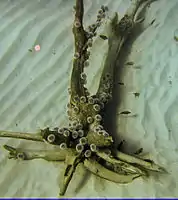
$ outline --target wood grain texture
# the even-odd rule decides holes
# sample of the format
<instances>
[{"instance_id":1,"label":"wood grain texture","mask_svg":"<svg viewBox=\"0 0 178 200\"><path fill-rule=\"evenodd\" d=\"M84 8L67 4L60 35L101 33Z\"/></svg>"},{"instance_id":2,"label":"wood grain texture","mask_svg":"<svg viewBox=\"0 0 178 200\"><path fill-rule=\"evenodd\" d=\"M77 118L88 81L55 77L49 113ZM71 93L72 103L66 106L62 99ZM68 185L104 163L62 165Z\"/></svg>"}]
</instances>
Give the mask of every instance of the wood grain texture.
<instances>
[{"instance_id":1,"label":"wood grain texture","mask_svg":"<svg viewBox=\"0 0 178 200\"><path fill-rule=\"evenodd\" d=\"M125 65L123 57L122 70L117 71L120 75L116 76L116 83L121 81L124 85L116 84L115 89L117 95L111 109L108 123L111 127L111 131L117 132L118 138L126 140L124 151L132 151L143 146L144 152L149 152L154 161L169 170L170 174L146 180L139 179L127 185L121 185L102 180L90 174L81 188L77 189L77 184L81 185L83 171L80 169L81 176L77 175L71 183L68 192L69 196L78 197L160 197L176 197L178 184L177 176L178 172L178 124L177 120L178 114L177 108L178 104L178 69L177 64L178 44L174 39L174 33L178 25L178 2L174 0L169 1L163 0L158 1L151 5L146 17L144 29L132 44L131 52L125 61L133 61L134 65ZM36 132L39 128L61 126L67 124L66 105L68 101L67 87L69 83L74 48L72 30L73 17L72 8L74 4L73 0L41 0L36 1L18 0L0 0L0 126L1 130ZM0 197L57 197L61 169L63 164L48 163L42 160L38 160L27 162L20 162L12 160L8 160L4 151L0 151ZM88 75L88 85L90 90L95 91L98 85L103 61L107 47L107 42L98 37L94 41L90 64L86 71ZM109 6L109 14L118 11L121 16L129 5L130 0L99 0L93 1L85 0L85 24L88 25L95 21L97 11L102 4ZM7 144L22 147L34 148L38 149L46 145L36 146L33 143L1 138L0 145ZM28 50L39 44L42 49L38 52ZM132 111L130 115L126 116L117 114L126 110ZM136 91L140 93L139 97L135 98ZM152 22L155 17L155 21L151 26L147 25ZM104 27L100 34L105 34Z\"/></svg>"}]
</instances>

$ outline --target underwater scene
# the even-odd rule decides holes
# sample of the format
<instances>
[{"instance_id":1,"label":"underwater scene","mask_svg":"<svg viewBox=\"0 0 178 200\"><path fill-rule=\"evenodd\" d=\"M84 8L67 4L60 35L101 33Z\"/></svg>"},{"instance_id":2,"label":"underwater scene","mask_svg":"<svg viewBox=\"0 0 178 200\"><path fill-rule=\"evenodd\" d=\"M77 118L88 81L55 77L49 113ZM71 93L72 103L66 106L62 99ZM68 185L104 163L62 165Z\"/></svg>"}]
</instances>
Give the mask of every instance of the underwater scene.
<instances>
[{"instance_id":1,"label":"underwater scene","mask_svg":"<svg viewBox=\"0 0 178 200\"><path fill-rule=\"evenodd\" d=\"M106 198L113 197L121 198L126 197L178 197L178 82L178 0L34 0L0 0L0 7L0 169L0 197L54 197L58 198L75 197L102 197Z\"/></svg>"}]
</instances>

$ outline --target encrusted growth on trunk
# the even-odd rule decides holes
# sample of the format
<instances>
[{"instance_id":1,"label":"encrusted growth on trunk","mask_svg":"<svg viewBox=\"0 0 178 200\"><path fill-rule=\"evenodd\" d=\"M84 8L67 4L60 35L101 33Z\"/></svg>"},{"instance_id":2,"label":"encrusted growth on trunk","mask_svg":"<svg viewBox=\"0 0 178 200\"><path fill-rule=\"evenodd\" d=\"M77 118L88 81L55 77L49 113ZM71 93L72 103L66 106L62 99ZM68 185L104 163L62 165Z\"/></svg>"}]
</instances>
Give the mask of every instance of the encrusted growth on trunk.
<instances>
[{"instance_id":1,"label":"encrusted growth on trunk","mask_svg":"<svg viewBox=\"0 0 178 200\"><path fill-rule=\"evenodd\" d=\"M60 187L60 195L64 195L66 191L78 164L82 164L93 173L102 178L119 183L128 183L139 177L148 175L149 171L162 172L166 172L165 169L154 163L153 161L139 157L128 155L116 150L114 147L112 134L104 130L104 123L103 119L104 109L106 105L112 98L114 69L118 55L122 51L122 47L127 39L128 35L132 33L133 28L137 23L141 23L143 19L135 19L136 14L141 5L151 2L151 0L135 0L127 11L123 18L119 22L117 12L115 15L110 24L110 33L108 36L108 53L104 65L98 90L95 95L90 95L85 85L87 76L84 72L84 68L89 66L89 62L88 61L90 54L89 48L92 48L93 37L95 37L97 28L102 24L102 21L108 8L102 5L98 12L97 19L95 23L88 27L87 31L84 30L83 21L84 9L83 0L76 0L75 13L73 28L74 42L75 48L69 93L70 95L70 100L68 104L68 108L69 126L62 128L55 127L53 131L48 128L42 130L37 134L11 132L5 131L0 131L0 137L8 137L20 139L30 140L38 142L46 142L50 145L56 145L56 150L27 150L4 145L4 147L9 153L9 158L24 160L40 159L44 159L48 161L64 161L66 165L63 171Z\"/></svg>"}]
</instances>

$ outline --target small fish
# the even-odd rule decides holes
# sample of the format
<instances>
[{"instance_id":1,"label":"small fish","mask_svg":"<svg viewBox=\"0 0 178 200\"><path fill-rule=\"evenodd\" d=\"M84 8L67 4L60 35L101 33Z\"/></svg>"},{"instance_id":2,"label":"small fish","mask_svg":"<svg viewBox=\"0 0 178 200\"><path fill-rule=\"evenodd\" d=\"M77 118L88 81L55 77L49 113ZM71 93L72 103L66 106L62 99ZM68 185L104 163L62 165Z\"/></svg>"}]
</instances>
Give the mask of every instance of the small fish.
<instances>
[{"instance_id":1,"label":"small fish","mask_svg":"<svg viewBox=\"0 0 178 200\"><path fill-rule=\"evenodd\" d=\"M137 150L134 154L138 155L139 154L143 152L143 148L141 148Z\"/></svg>"},{"instance_id":2,"label":"small fish","mask_svg":"<svg viewBox=\"0 0 178 200\"><path fill-rule=\"evenodd\" d=\"M135 96L135 97L139 97L140 95L140 93L136 92L132 94L136 95Z\"/></svg>"},{"instance_id":3,"label":"small fish","mask_svg":"<svg viewBox=\"0 0 178 200\"><path fill-rule=\"evenodd\" d=\"M123 111L118 114L130 114L132 112L128 111Z\"/></svg>"},{"instance_id":4,"label":"small fish","mask_svg":"<svg viewBox=\"0 0 178 200\"><path fill-rule=\"evenodd\" d=\"M117 83L120 85L124 85L124 83L120 82Z\"/></svg>"},{"instance_id":5,"label":"small fish","mask_svg":"<svg viewBox=\"0 0 178 200\"><path fill-rule=\"evenodd\" d=\"M156 19L153 19L150 24L151 26L155 21Z\"/></svg>"},{"instance_id":6,"label":"small fish","mask_svg":"<svg viewBox=\"0 0 178 200\"><path fill-rule=\"evenodd\" d=\"M107 36L103 35L99 35L100 38L104 40L107 40L109 38Z\"/></svg>"},{"instance_id":7,"label":"small fish","mask_svg":"<svg viewBox=\"0 0 178 200\"><path fill-rule=\"evenodd\" d=\"M130 61L125 64L127 65L134 65L134 62Z\"/></svg>"},{"instance_id":8,"label":"small fish","mask_svg":"<svg viewBox=\"0 0 178 200\"><path fill-rule=\"evenodd\" d=\"M123 140L118 144L117 149L119 152L121 149L121 148L125 142L125 140Z\"/></svg>"},{"instance_id":9,"label":"small fish","mask_svg":"<svg viewBox=\"0 0 178 200\"><path fill-rule=\"evenodd\" d=\"M149 159L145 159L143 160L152 164L155 163L151 160Z\"/></svg>"}]
</instances>

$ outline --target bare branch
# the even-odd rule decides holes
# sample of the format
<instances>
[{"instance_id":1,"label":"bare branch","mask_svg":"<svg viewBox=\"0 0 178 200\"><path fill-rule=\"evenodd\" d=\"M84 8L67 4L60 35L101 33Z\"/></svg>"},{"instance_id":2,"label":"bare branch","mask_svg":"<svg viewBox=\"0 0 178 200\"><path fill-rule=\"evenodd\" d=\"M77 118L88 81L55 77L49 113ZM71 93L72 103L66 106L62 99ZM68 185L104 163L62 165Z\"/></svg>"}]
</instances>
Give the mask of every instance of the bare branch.
<instances>
[{"instance_id":1,"label":"bare branch","mask_svg":"<svg viewBox=\"0 0 178 200\"><path fill-rule=\"evenodd\" d=\"M69 155L69 153L66 157L65 163L66 161L66 166L63 172L63 174L60 186L60 196L63 196L65 193L72 178L77 166L81 161L82 158L81 155Z\"/></svg>"},{"instance_id":2,"label":"bare branch","mask_svg":"<svg viewBox=\"0 0 178 200\"><path fill-rule=\"evenodd\" d=\"M164 168L156 164L152 161L150 160L149 162L137 157L129 155L130 154L121 153L123 152L118 151L116 155L118 159L131 164L137 164L137 166L140 165L141 167L146 169L150 171L154 171L164 173L168 172L164 169Z\"/></svg>"},{"instance_id":3,"label":"bare branch","mask_svg":"<svg viewBox=\"0 0 178 200\"><path fill-rule=\"evenodd\" d=\"M139 23L143 22L144 18L139 19L135 19L137 13L140 7L142 11L152 0L133 0L131 3L130 7L127 9L126 13L120 21L118 21L118 16L116 12L115 15L111 21L110 26L110 31L108 37L108 51L100 81L98 90L97 91L97 95L100 99L106 103L112 98L113 78L114 68L119 55L122 49L123 44L124 44L128 37L132 32L135 26ZM103 99L108 99L104 101ZM105 98L102 97L105 96Z\"/></svg>"},{"instance_id":4,"label":"bare branch","mask_svg":"<svg viewBox=\"0 0 178 200\"><path fill-rule=\"evenodd\" d=\"M8 158L11 159L28 160L39 159L43 159L47 161L64 161L66 156L71 150L69 149L62 149L64 150L57 148L59 149L49 150L36 150L19 148L15 148L11 146L7 145L4 145L4 147L9 153L9 154Z\"/></svg>"},{"instance_id":5,"label":"bare branch","mask_svg":"<svg viewBox=\"0 0 178 200\"><path fill-rule=\"evenodd\" d=\"M93 159L85 159L84 161L84 165L89 171L98 176L107 180L118 183L125 184L131 182L135 179L141 176L141 175L136 173L134 174L119 174L108 169L103 166Z\"/></svg>"},{"instance_id":6,"label":"bare branch","mask_svg":"<svg viewBox=\"0 0 178 200\"><path fill-rule=\"evenodd\" d=\"M14 132L4 131L0 131L0 137L7 137L11 138L22 139L36 141L43 142L43 139L41 135L39 134L41 133L32 134L34 133L30 133Z\"/></svg>"}]
</instances>

